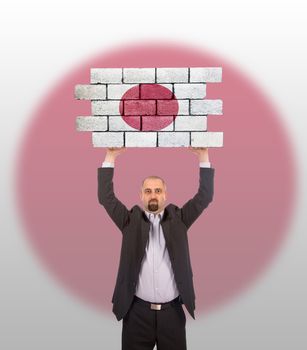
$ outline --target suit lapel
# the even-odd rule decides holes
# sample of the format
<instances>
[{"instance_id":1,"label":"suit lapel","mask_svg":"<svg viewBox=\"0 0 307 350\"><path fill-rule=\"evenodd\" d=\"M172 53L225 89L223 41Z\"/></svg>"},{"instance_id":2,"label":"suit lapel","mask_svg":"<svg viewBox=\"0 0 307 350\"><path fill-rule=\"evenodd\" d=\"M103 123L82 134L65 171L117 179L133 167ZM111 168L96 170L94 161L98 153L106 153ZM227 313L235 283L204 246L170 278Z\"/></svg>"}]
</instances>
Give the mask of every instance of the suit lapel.
<instances>
[{"instance_id":1,"label":"suit lapel","mask_svg":"<svg viewBox=\"0 0 307 350\"><path fill-rule=\"evenodd\" d=\"M141 229L141 252L144 253L146 244L149 238L150 223L145 213L143 212L142 211Z\"/></svg>"},{"instance_id":2,"label":"suit lapel","mask_svg":"<svg viewBox=\"0 0 307 350\"><path fill-rule=\"evenodd\" d=\"M166 246L168 250L170 257L174 256L173 255L172 248L172 242L171 235L170 224L171 218L169 213L165 207L165 212L163 217L161 221L161 225L163 230L164 237L166 242Z\"/></svg>"}]
</instances>

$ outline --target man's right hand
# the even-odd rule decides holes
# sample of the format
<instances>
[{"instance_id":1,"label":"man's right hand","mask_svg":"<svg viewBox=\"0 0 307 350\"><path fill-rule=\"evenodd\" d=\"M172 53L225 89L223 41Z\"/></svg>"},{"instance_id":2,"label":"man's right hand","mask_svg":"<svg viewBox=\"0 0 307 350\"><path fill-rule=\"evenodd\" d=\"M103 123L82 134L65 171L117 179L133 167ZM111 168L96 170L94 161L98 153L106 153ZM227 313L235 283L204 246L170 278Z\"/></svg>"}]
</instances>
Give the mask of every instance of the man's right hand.
<instances>
[{"instance_id":1,"label":"man's right hand","mask_svg":"<svg viewBox=\"0 0 307 350\"><path fill-rule=\"evenodd\" d=\"M110 147L112 148L107 148L106 156L104 161L107 162L114 163L117 156L125 152L126 150L126 148L124 147Z\"/></svg>"}]
</instances>

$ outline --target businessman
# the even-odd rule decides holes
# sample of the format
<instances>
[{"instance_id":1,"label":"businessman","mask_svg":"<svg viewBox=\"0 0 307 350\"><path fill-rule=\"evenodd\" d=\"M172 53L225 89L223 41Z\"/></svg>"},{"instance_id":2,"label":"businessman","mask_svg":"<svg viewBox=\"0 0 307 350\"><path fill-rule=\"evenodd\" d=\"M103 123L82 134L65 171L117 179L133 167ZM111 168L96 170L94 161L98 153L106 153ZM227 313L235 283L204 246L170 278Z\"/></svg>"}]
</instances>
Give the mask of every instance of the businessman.
<instances>
[{"instance_id":1,"label":"businessman","mask_svg":"<svg viewBox=\"0 0 307 350\"><path fill-rule=\"evenodd\" d=\"M190 259L187 232L189 228L213 199L213 185L214 171L211 167L207 148L189 148L198 158L200 166L199 188L196 194L180 208L173 204L165 205L167 196L167 188L163 179L157 176L151 176L143 180L140 193L143 208L137 205L128 210L122 202L116 198L113 188L114 163L118 155L122 154L127 149L123 148L108 148L105 159L98 171L98 197L108 214L122 233L122 242L120 260L116 283L112 299L114 313L117 319L122 321L122 350L145 350L153 349L156 344L158 350L187 350L186 333L186 319L183 304L194 319L195 299L192 269Z\"/></svg>"}]
</instances>

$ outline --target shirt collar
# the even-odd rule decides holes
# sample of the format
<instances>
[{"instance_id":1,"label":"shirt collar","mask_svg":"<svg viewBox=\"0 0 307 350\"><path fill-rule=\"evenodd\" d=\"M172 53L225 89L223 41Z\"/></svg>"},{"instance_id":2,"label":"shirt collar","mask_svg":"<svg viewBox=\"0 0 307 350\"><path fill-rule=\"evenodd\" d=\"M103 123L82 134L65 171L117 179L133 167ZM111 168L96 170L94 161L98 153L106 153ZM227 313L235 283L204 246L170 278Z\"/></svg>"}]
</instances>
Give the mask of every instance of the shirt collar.
<instances>
[{"instance_id":1,"label":"shirt collar","mask_svg":"<svg viewBox=\"0 0 307 350\"><path fill-rule=\"evenodd\" d=\"M150 214L159 215L160 217L160 221L162 219L164 212L164 208L162 211L157 214L151 213L153 212L149 212L145 210L144 211L145 213L149 220Z\"/></svg>"}]
</instances>

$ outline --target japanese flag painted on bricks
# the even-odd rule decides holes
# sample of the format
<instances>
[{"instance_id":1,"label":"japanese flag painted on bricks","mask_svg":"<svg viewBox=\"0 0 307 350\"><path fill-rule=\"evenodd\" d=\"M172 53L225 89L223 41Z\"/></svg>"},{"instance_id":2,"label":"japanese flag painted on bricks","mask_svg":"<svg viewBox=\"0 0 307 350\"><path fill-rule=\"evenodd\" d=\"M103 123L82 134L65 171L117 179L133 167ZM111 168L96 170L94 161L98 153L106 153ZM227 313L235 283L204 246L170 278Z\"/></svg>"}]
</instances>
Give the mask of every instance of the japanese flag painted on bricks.
<instances>
[{"instance_id":1,"label":"japanese flag painted on bricks","mask_svg":"<svg viewBox=\"0 0 307 350\"><path fill-rule=\"evenodd\" d=\"M76 120L77 131L92 131L93 147L189 147L223 147L223 132L207 132L207 115L222 115L222 100L212 100L206 99L207 84L222 82L222 69L218 67L182 67L178 68L91 68L91 83L87 85L75 85L75 98L91 100L92 116L79 116Z\"/></svg>"}]
</instances>

